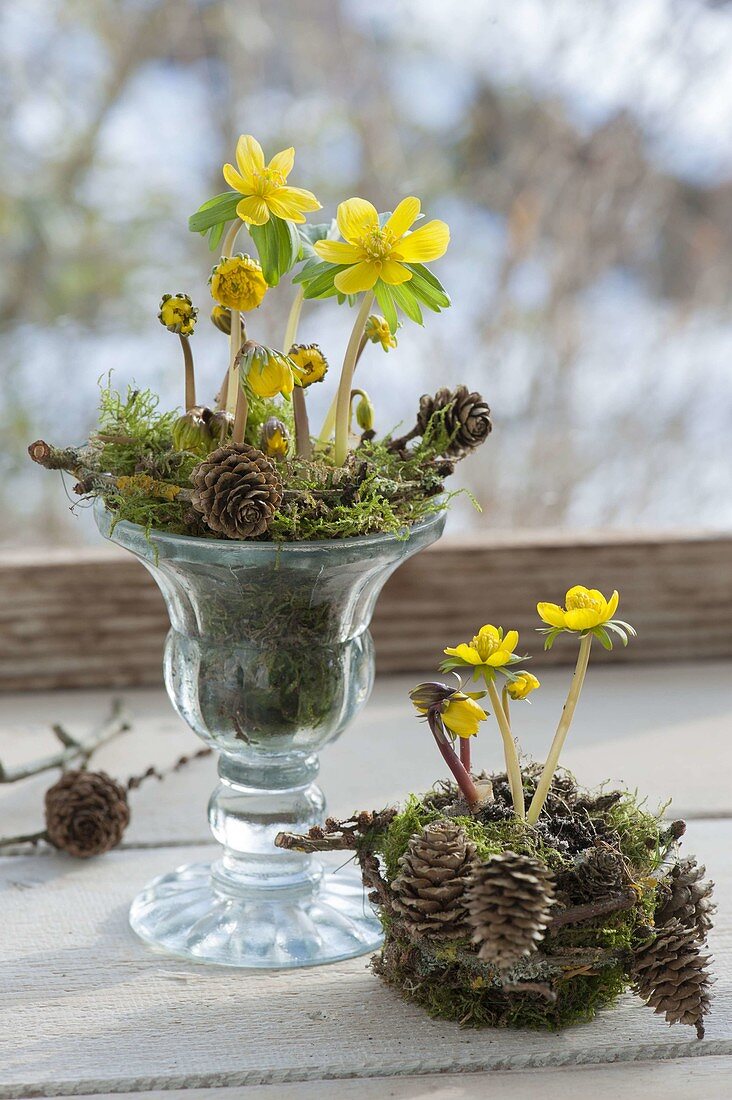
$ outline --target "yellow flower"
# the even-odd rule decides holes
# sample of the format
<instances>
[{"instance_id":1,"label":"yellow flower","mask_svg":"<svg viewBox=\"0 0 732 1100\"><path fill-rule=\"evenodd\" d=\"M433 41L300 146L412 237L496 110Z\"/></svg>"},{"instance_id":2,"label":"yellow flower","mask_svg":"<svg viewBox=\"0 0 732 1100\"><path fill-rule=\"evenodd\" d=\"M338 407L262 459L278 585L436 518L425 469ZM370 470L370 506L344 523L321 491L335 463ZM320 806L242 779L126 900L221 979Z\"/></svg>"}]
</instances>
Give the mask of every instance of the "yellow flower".
<instances>
[{"instance_id":1,"label":"yellow flower","mask_svg":"<svg viewBox=\"0 0 732 1100\"><path fill-rule=\"evenodd\" d=\"M301 370L297 384L306 387L323 379L328 369L328 363L324 354L318 345L314 343L306 345L296 344L290 348L289 357Z\"/></svg>"},{"instance_id":2,"label":"yellow flower","mask_svg":"<svg viewBox=\"0 0 732 1100\"><path fill-rule=\"evenodd\" d=\"M426 682L418 685L409 693L416 710L421 714L439 716L445 726L458 737L467 738L478 733L479 723L487 718L487 714L475 699L484 697L485 691L466 693L458 688L452 687L439 682Z\"/></svg>"},{"instance_id":3,"label":"yellow flower","mask_svg":"<svg viewBox=\"0 0 732 1100\"><path fill-rule=\"evenodd\" d=\"M262 450L268 457L283 458L287 456L290 437L286 425L276 417L271 417L262 425L260 446Z\"/></svg>"},{"instance_id":4,"label":"yellow flower","mask_svg":"<svg viewBox=\"0 0 732 1100\"><path fill-rule=\"evenodd\" d=\"M521 700L526 699L529 694L540 686L540 681L532 674L528 672L521 672L516 674L515 678L507 683L506 689L511 699L516 700Z\"/></svg>"},{"instance_id":5,"label":"yellow flower","mask_svg":"<svg viewBox=\"0 0 732 1100\"><path fill-rule=\"evenodd\" d=\"M295 151L292 147L278 153L265 165L263 149L252 135L241 135L238 140L235 153L238 170L228 163L223 166L223 175L229 186L244 196L235 209L238 217L248 224L263 225L268 221L271 215L297 223L305 222L304 212L319 210L322 206L311 191L284 185L294 165Z\"/></svg>"},{"instance_id":6,"label":"yellow flower","mask_svg":"<svg viewBox=\"0 0 732 1100\"><path fill-rule=\"evenodd\" d=\"M442 717L444 725L453 733L462 739L477 735L480 722L486 719L488 715L476 701L463 693L458 692L445 702Z\"/></svg>"},{"instance_id":7,"label":"yellow flower","mask_svg":"<svg viewBox=\"0 0 732 1100\"><path fill-rule=\"evenodd\" d=\"M242 373L246 376L248 384L253 393L262 398L271 398L279 394L289 396L292 392L299 369L289 358L280 352L248 340L243 346L239 354L239 363Z\"/></svg>"},{"instance_id":8,"label":"yellow flower","mask_svg":"<svg viewBox=\"0 0 732 1100\"><path fill-rule=\"evenodd\" d=\"M514 652L519 640L518 632L514 630L509 631L504 635L503 630L492 625L484 625L470 643L462 643L453 648L449 647L444 649L445 654L456 659L459 664L470 666L496 668L503 667L516 659Z\"/></svg>"},{"instance_id":9,"label":"yellow flower","mask_svg":"<svg viewBox=\"0 0 732 1100\"><path fill-rule=\"evenodd\" d=\"M337 224L344 241L319 240L314 243L315 252L323 259L334 264L348 266L334 277L334 285L342 294L353 294L372 289L379 279L389 285L399 285L411 279L413 274L405 264L412 263L424 263L441 257L449 245L449 229L446 223L438 220L430 221L413 232L408 232L420 214L421 204L418 198L410 196L401 201L382 227L380 223L378 212L370 202L360 198L352 198L340 204L337 210Z\"/></svg>"},{"instance_id":10,"label":"yellow flower","mask_svg":"<svg viewBox=\"0 0 732 1100\"><path fill-rule=\"evenodd\" d=\"M619 602L619 594L615 590L608 602L600 591L579 586L575 586L566 592L565 609L554 603L537 603L537 610L542 620L552 628L579 632L600 626L612 619Z\"/></svg>"},{"instance_id":11,"label":"yellow flower","mask_svg":"<svg viewBox=\"0 0 732 1100\"><path fill-rule=\"evenodd\" d=\"M251 311L260 305L268 289L268 285L264 279L261 267L258 262L247 255L239 254L233 257L223 259L214 267L210 281L211 296L223 306L242 312Z\"/></svg>"},{"instance_id":12,"label":"yellow flower","mask_svg":"<svg viewBox=\"0 0 732 1100\"><path fill-rule=\"evenodd\" d=\"M367 339L374 343L379 343L385 352L397 347L397 338L391 331L388 323L384 317L377 315L370 315L366 323L364 330L364 334Z\"/></svg>"},{"instance_id":13,"label":"yellow flower","mask_svg":"<svg viewBox=\"0 0 732 1100\"><path fill-rule=\"evenodd\" d=\"M173 295L165 294L161 300L158 318L163 325L170 331L185 336L189 336L193 333L197 317L198 310L193 307L191 299L188 295L182 294Z\"/></svg>"}]
</instances>

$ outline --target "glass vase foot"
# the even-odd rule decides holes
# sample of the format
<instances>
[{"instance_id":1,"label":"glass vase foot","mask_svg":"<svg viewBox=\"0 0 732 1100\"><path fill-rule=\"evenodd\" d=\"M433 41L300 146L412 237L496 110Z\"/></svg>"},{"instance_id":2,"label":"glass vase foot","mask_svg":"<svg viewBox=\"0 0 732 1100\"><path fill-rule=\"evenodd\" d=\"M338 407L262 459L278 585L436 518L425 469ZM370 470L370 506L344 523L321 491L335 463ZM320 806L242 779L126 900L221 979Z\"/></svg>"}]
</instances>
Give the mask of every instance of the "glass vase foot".
<instances>
[{"instance_id":1,"label":"glass vase foot","mask_svg":"<svg viewBox=\"0 0 732 1100\"><path fill-rule=\"evenodd\" d=\"M166 952L192 961L243 968L290 968L336 962L378 950L382 942L382 928L365 894L358 869L350 867L334 871L314 863L310 888L255 887L250 890L232 890L217 879L216 864L190 864L152 880L134 900L130 910L130 926L145 942Z\"/></svg>"}]
</instances>

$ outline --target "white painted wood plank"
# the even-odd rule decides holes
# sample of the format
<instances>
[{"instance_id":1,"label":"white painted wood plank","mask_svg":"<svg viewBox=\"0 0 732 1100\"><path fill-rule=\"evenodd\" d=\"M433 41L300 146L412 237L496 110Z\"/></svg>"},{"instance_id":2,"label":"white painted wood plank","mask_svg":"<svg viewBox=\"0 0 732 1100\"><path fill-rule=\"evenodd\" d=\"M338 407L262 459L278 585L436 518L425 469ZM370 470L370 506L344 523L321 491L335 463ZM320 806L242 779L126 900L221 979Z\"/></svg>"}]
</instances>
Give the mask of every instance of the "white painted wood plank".
<instances>
[{"instance_id":1,"label":"white painted wood plank","mask_svg":"<svg viewBox=\"0 0 732 1100\"><path fill-rule=\"evenodd\" d=\"M718 881L721 914L715 936L718 982L706 1039L699 1043L688 1028L670 1028L631 997L593 1023L555 1035L531 1032L460 1031L454 1024L431 1020L376 980L363 959L307 971L238 972L195 966L150 953L126 927L128 900L151 876L171 867L171 850L117 852L87 865L57 855L0 860L4 936L0 945L0 1033L11 1037L0 1057L0 1097L266 1084L312 1080L552 1067L732 1055L732 922L732 822L697 822L690 827L687 849L698 852ZM202 857L201 848L174 853L185 860Z\"/></svg>"},{"instance_id":2,"label":"white painted wood plank","mask_svg":"<svg viewBox=\"0 0 732 1100\"><path fill-rule=\"evenodd\" d=\"M662 1063L637 1063L507 1072L500 1071L391 1078L306 1082L233 1088L214 1088L94 1095L89 1100L179 1100L429 1100L523 1100L529 1096L550 1100L617 1100L623 1096L636 1100L719 1100L732 1094L732 1058L721 1055Z\"/></svg>"},{"instance_id":3,"label":"white painted wood plank","mask_svg":"<svg viewBox=\"0 0 732 1100\"><path fill-rule=\"evenodd\" d=\"M732 772L732 663L592 668L563 759L586 783L621 781L644 792L653 806L673 796L672 814L732 813L732 792L727 778ZM321 781L334 814L396 802L410 790L426 789L444 770L423 724L415 721L406 693L419 677L379 677L369 704L342 738L323 751ZM209 840L205 808L216 777L214 760L206 759L159 784L151 780L132 796L133 820L125 841L129 844L195 843ZM56 745L48 729L53 722L67 723L72 731L82 733L105 715L111 695L105 692L58 692L0 698L0 758L10 765L48 752ZM140 690L123 693L135 722L133 730L103 749L96 758L98 766L123 779L153 764L163 769L184 753L192 753L201 745L173 711L163 690ZM515 730L524 751L542 759L552 736L570 676L566 670L547 670L534 703L514 707ZM14 787L0 787L0 836L38 829L43 792L51 779L45 776ZM479 767L501 768L500 738L486 725L473 751ZM690 745L694 746L694 768L688 768Z\"/></svg>"}]
</instances>

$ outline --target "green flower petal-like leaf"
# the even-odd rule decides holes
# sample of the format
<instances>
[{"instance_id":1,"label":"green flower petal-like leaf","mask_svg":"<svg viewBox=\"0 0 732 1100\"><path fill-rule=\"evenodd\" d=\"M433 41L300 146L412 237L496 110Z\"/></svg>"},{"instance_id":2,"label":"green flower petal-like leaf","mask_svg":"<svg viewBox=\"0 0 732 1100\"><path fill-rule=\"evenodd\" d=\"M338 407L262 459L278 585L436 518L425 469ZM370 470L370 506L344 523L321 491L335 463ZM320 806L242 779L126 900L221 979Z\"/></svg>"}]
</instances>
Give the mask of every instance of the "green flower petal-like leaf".
<instances>
[{"instance_id":1,"label":"green flower petal-like leaf","mask_svg":"<svg viewBox=\"0 0 732 1100\"><path fill-rule=\"evenodd\" d=\"M389 326L391 332L396 333L398 326L398 320L396 308L392 292L395 288L384 283L379 279L374 288L375 296L381 311Z\"/></svg>"},{"instance_id":2,"label":"green flower petal-like leaf","mask_svg":"<svg viewBox=\"0 0 732 1100\"><path fill-rule=\"evenodd\" d=\"M215 196L203 203L195 213L189 217L189 230L193 232L204 233L218 224L233 220L236 215L236 208L242 196L238 192L228 191Z\"/></svg>"},{"instance_id":3,"label":"green flower petal-like leaf","mask_svg":"<svg viewBox=\"0 0 732 1100\"><path fill-rule=\"evenodd\" d=\"M260 226L250 225L249 231L257 250L264 277L270 287L276 286L283 275L290 270L297 261L301 250L301 239L294 224L271 214L269 220Z\"/></svg>"}]
</instances>

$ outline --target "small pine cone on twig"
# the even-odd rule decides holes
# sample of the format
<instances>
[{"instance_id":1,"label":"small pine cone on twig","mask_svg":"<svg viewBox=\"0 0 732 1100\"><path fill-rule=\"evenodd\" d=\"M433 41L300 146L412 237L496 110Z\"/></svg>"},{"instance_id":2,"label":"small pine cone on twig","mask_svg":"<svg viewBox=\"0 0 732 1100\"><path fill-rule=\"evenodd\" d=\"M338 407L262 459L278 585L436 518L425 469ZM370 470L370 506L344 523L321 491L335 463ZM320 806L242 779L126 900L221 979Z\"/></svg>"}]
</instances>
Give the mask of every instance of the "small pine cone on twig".
<instances>
[{"instance_id":1,"label":"small pine cone on twig","mask_svg":"<svg viewBox=\"0 0 732 1100\"><path fill-rule=\"evenodd\" d=\"M532 953L543 938L555 898L552 876L544 864L535 858L506 851L477 866L466 894L469 923L473 932L472 940L478 947L478 957L501 970L508 969L521 958Z\"/></svg>"},{"instance_id":2,"label":"small pine cone on twig","mask_svg":"<svg viewBox=\"0 0 732 1100\"><path fill-rule=\"evenodd\" d=\"M636 991L657 1014L664 1015L668 1024L681 1023L695 1027L699 1038L704 1036L704 1016L709 1012L711 979L708 969L711 956L701 954L695 928L685 928L678 920L674 919L658 929L655 938L636 950L633 961L633 972Z\"/></svg>"},{"instance_id":3,"label":"small pine cone on twig","mask_svg":"<svg viewBox=\"0 0 732 1100\"><path fill-rule=\"evenodd\" d=\"M67 771L45 794L46 835L50 844L77 858L87 858L104 853L118 845L130 820L130 812L125 789L104 773L81 770Z\"/></svg>"},{"instance_id":4,"label":"small pine cone on twig","mask_svg":"<svg viewBox=\"0 0 732 1100\"><path fill-rule=\"evenodd\" d=\"M716 910L716 906L712 899L714 882L705 879L706 869L703 865L699 865L694 857L688 857L675 864L667 879L660 884L660 903L655 915L657 924L666 924L676 917L685 928L695 929L699 940L705 940L713 924L712 917Z\"/></svg>"},{"instance_id":5,"label":"small pine cone on twig","mask_svg":"<svg viewBox=\"0 0 732 1100\"><path fill-rule=\"evenodd\" d=\"M469 934L464 897L465 890L470 877L475 851L473 844L467 839L461 827L446 821L440 821L429 825L411 839L407 850L400 860L400 872L391 883L395 910L412 932L429 937L441 939L455 939Z\"/></svg>"},{"instance_id":6,"label":"small pine cone on twig","mask_svg":"<svg viewBox=\"0 0 732 1100\"><path fill-rule=\"evenodd\" d=\"M193 487L191 502L194 509L201 514L210 530L233 539L246 539L262 534L269 527L273 515L282 498L282 484L273 462L258 449L245 443L221 445L191 472Z\"/></svg>"},{"instance_id":7,"label":"small pine cone on twig","mask_svg":"<svg viewBox=\"0 0 732 1100\"><path fill-rule=\"evenodd\" d=\"M492 429L489 407L478 392L469 392L465 385L460 385L453 391L447 388L442 388L433 395L425 395L421 396L417 419L418 434L424 435L434 414L444 410L444 427L452 440L444 452L447 457L460 458L483 443Z\"/></svg>"}]
</instances>

